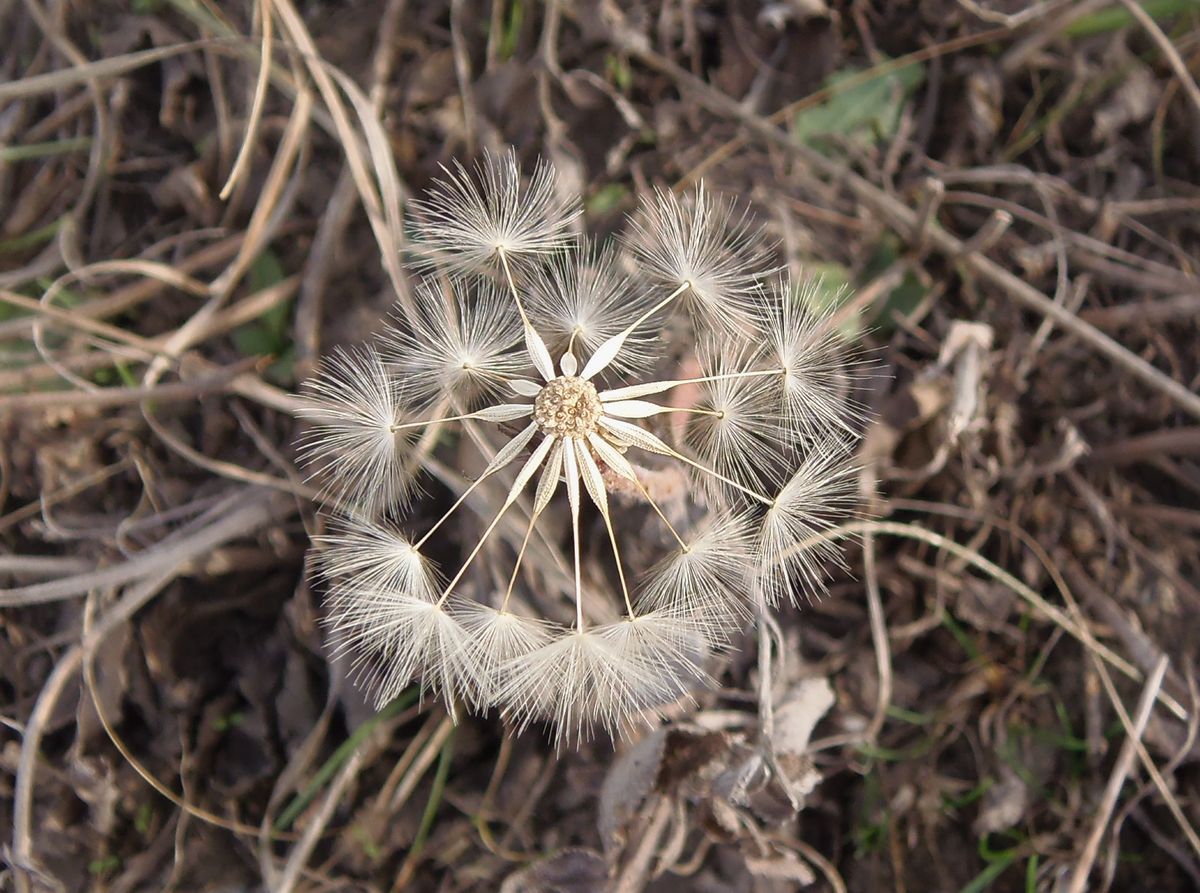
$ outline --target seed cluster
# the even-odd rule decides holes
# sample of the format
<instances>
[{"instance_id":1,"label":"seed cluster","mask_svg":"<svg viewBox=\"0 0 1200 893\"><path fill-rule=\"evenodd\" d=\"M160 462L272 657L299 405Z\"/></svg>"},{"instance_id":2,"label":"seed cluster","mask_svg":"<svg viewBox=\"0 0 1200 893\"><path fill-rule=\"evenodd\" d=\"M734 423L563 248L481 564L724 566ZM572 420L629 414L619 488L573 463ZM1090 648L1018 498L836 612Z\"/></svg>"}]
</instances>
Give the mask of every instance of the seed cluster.
<instances>
[{"instance_id":1,"label":"seed cluster","mask_svg":"<svg viewBox=\"0 0 1200 893\"><path fill-rule=\"evenodd\" d=\"M456 165L425 199L411 202L416 283L412 299L376 342L333 356L309 387L307 459L321 480L332 532L319 541L319 567L329 586L325 604L330 633L382 705L413 684L440 693L449 712L500 710L516 728L547 720L558 742L584 740L596 727L617 733L712 683L705 668L709 654L732 646L748 621L784 601L821 593L827 568L841 557L830 531L852 506L859 479L852 452L858 426L838 328L816 310L829 304L816 281L792 282L775 271L763 236L734 205L701 188L682 197L666 189L648 195L621 238L601 246L576 237L578 206L544 163L526 181L512 152L483 158L474 173ZM436 485L423 491L417 477L437 467L435 429L459 423L488 459L468 480L438 469ZM469 504L487 523L457 524L457 513Z\"/></svg>"},{"instance_id":2,"label":"seed cluster","mask_svg":"<svg viewBox=\"0 0 1200 893\"><path fill-rule=\"evenodd\" d=\"M533 418L542 432L550 436L573 437L583 437L597 430L597 422L601 414L601 405L596 388L591 382L574 376L559 376L545 385L535 399Z\"/></svg>"}]
</instances>

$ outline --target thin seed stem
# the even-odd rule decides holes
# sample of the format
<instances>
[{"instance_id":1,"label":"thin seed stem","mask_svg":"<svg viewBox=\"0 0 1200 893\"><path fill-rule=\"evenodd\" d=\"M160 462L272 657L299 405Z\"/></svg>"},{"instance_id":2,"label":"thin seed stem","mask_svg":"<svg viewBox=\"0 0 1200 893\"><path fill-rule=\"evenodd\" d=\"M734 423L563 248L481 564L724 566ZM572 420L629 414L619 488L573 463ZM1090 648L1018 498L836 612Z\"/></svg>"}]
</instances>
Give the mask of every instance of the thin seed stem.
<instances>
[{"instance_id":1,"label":"thin seed stem","mask_svg":"<svg viewBox=\"0 0 1200 893\"><path fill-rule=\"evenodd\" d=\"M567 475L566 484L571 515L573 555L573 568L576 609L576 630L581 635L584 631L583 622L580 538L580 514L579 473L573 452L574 446L573 439L568 437L563 439L563 449L564 467Z\"/></svg>"},{"instance_id":2,"label":"thin seed stem","mask_svg":"<svg viewBox=\"0 0 1200 893\"><path fill-rule=\"evenodd\" d=\"M778 369L745 371L704 376L678 380L668 380L612 389L600 393L599 396L602 403L621 400L633 395L647 396L684 385L747 378L783 375L788 371L779 367Z\"/></svg>"},{"instance_id":3,"label":"thin seed stem","mask_svg":"<svg viewBox=\"0 0 1200 893\"><path fill-rule=\"evenodd\" d=\"M578 633L582 634L584 630L583 625L582 594L580 556L579 513L577 507L572 507L572 530L575 596L576 604L576 626Z\"/></svg>"},{"instance_id":4,"label":"thin seed stem","mask_svg":"<svg viewBox=\"0 0 1200 893\"><path fill-rule=\"evenodd\" d=\"M663 522L684 552L690 552L690 548L683 540L675 528L668 519L658 504L652 497L647 489L641 481L634 476L633 481L638 488L640 492L654 511Z\"/></svg>"},{"instance_id":5,"label":"thin seed stem","mask_svg":"<svg viewBox=\"0 0 1200 893\"><path fill-rule=\"evenodd\" d=\"M527 529L518 552L512 573L500 608L500 613L504 613L514 590L516 579L534 529L536 520L540 516L540 512L533 512L531 516Z\"/></svg>"},{"instance_id":6,"label":"thin seed stem","mask_svg":"<svg viewBox=\"0 0 1200 893\"><path fill-rule=\"evenodd\" d=\"M472 412L459 415L436 418L407 423L397 424L390 425L390 432L395 433L403 430L426 427L443 422L449 422L462 421L472 419L479 417L479 412Z\"/></svg>"},{"instance_id":7,"label":"thin seed stem","mask_svg":"<svg viewBox=\"0 0 1200 893\"><path fill-rule=\"evenodd\" d=\"M752 370L730 373L725 373L680 380L672 380L672 386L734 379L782 375L788 371L782 368L764 370Z\"/></svg>"},{"instance_id":8,"label":"thin seed stem","mask_svg":"<svg viewBox=\"0 0 1200 893\"><path fill-rule=\"evenodd\" d=\"M522 322L527 351L533 365L546 382L552 380L556 375L554 364L542 338L532 326L519 297L505 251L498 249L505 277Z\"/></svg>"},{"instance_id":9,"label":"thin seed stem","mask_svg":"<svg viewBox=\"0 0 1200 893\"><path fill-rule=\"evenodd\" d=\"M506 502L482 534L478 542L453 578L450 580L435 606L440 608L448 598L482 548L489 537L513 503L511 500Z\"/></svg>"},{"instance_id":10,"label":"thin seed stem","mask_svg":"<svg viewBox=\"0 0 1200 893\"><path fill-rule=\"evenodd\" d=\"M458 510L474 490L487 478L499 469L485 471L465 489L452 505L418 541L413 547L415 551L419 551L424 544L454 512Z\"/></svg>"},{"instance_id":11,"label":"thin seed stem","mask_svg":"<svg viewBox=\"0 0 1200 893\"><path fill-rule=\"evenodd\" d=\"M675 407L663 406L658 414L671 413L686 413L704 415L720 418L724 418L726 412L695 407Z\"/></svg>"},{"instance_id":12,"label":"thin seed stem","mask_svg":"<svg viewBox=\"0 0 1200 893\"><path fill-rule=\"evenodd\" d=\"M672 292L672 293L642 314L636 321L626 328L624 333L626 337L653 315L676 299L681 294L692 287L690 280L684 282Z\"/></svg>"},{"instance_id":13,"label":"thin seed stem","mask_svg":"<svg viewBox=\"0 0 1200 893\"><path fill-rule=\"evenodd\" d=\"M634 619L636 615L632 605L626 579L623 571L619 549L609 512L606 510L601 513L605 523L612 548L624 599L629 618Z\"/></svg>"},{"instance_id":14,"label":"thin seed stem","mask_svg":"<svg viewBox=\"0 0 1200 893\"><path fill-rule=\"evenodd\" d=\"M485 480L509 465L516 458L515 454L507 459L502 458L504 450L501 450L490 462L477 479L470 484L451 506L419 540L414 546L414 550L419 551L424 544L454 512L458 510L475 489ZM468 425L468 431L474 433L472 428Z\"/></svg>"},{"instance_id":15,"label":"thin seed stem","mask_svg":"<svg viewBox=\"0 0 1200 893\"><path fill-rule=\"evenodd\" d=\"M479 540L442 594L437 603L439 607L445 602L502 518L510 507L519 501L524 486L545 460L549 446L537 448L517 475L508 495L499 511L480 537ZM515 439L508 445L511 447L519 442ZM505 462L497 465L502 468L509 463Z\"/></svg>"},{"instance_id":16,"label":"thin seed stem","mask_svg":"<svg viewBox=\"0 0 1200 893\"><path fill-rule=\"evenodd\" d=\"M775 500L761 494L680 453L672 449L670 455L695 468L708 474L750 496L769 507L774 507Z\"/></svg>"},{"instance_id":17,"label":"thin seed stem","mask_svg":"<svg viewBox=\"0 0 1200 893\"><path fill-rule=\"evenodd\" d=\"M532 328L522 304L512 276L509 264L507 259L506 252L503 248L498 248L497 252L500 258L504 274L519 314L523 324L527 328Z\"/></svg>"}]
</instances>

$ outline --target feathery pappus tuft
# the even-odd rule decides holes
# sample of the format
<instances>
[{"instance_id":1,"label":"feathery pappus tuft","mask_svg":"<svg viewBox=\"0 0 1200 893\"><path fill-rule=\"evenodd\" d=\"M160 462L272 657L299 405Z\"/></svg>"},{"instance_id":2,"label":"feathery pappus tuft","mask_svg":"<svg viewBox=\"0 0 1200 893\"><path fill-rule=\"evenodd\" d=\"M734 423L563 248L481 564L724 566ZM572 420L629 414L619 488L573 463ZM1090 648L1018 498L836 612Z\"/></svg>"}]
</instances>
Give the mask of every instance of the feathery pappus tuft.
<instances>
[{"instance_id":1,"label":"feathery pappus tuft","mask_svg":"<svg viewBox=\"0 0 1200 893\"><path fill-rule=\"evenodd\" d=\"M722 643L751 616L753 608L750 598L755 554L754 547L753 520L746 513L726 512L712 514L650 572L640 603L651 609L663 609L689 615L693 624L708 631L709 643Z\"/></svg>"},{"instance_id":2,"label":"feathery pappus tuft","mask_svg":"<svg viewBox=\"0 0 1200 893\"><path fill-rule=\"evenodd\" d=\"M851 396L854 361L848 358L844 339L828 318L814 309L820 306L821 280L815 276L795 284L789 277L781 277L769 285L760 302L768 339L770 361L781 370L779 385L782 412L791 420L793 429L803 437L818 439L832 429L839 429L842 436L857 437L855 424L865 414Z\"/></svg>"},{"instance_id":3,"label":"feathery pappus tuft","mask_svg":"<svg viewBox=\"0 0 1200 893\"><path fill-rule=\"evenodd\" d=\"M421 272L410 311L399 310L376 344L335 354L309 386L303 457L322 482L331 531L314 541L330 633L381 704L413 685L442 699L451 714L496 710L518 729L546 722L559 746L657 721L668 704L680 710L710 681L704 667L712 653L730 647L756 612L818 593L841 555L828 533L854 509L856 408L842 343L804 291L779 276L748 213L702 188L683 197L661 190L647 196L615 247L598 247L574 235L579 199L564 197L551 169L542 163L524 180L512 152L485 156L472 171L456 164L424 199L411 203Z\"/></svg>"},{"instance_id":4,"label":"feathery pappus tuft","mask_svg":"<svg viewBox=\"0 0 1200 893\"><path fill-rule=\"evenodd\" d=\"M528 181L523 181L514 149L500 154L485 153L472 175L456 161L452 168L443 168L444 176L426 198L410 202L422 263L461 273L495 269L503 252L520 263L569 249L576 241L572 225L582 211L578 197L565 197L552 167L540 160Z\"/></svg>"},{"instance_id":5,"label":"feathery pappus tuft","mask_svg":"<svg viewBox=\"0 0 1200 893\"><path fill-rule=\"evenodd\" d=\"M588 243L577 252L553 258L531 278L529 295L530 311L541 323L540 330L552 352L562 353L577 347L583 355L590 355L602 344L629 326L637 324L639 318L650 306L646 293L620 269L617 254ZM613 372L625 374L646 369L656 360L652 345L658 334L650 320L638 326L625 341L612 367Z\"/></svg>"},{"instance_id":6,"label":"feathery pappus tuft","mask_svg":"<svg viewBox=\"0 0 1200 893\"><path fill-rule=\"evenodd\" d=\"M378 351L370 346L354 351L338 351L310 383L300 416L314 423L301 445L301 456L321 481L322 497L348 511L356 510L371 518L403 502L412 490L413 479L403 442L416 434L415 429L400 428L407 412L401 383L390 376Z\"/></svg>"},{"instance_id":7,"label":"feathery pappus tuft","mask_svg":"<svg viewBox=\"0 0 1200 893\"><path fill-rule=\"evenodd\" d=\"M552 628L544 620L521 616L512 612L477 603L470 603L460 612L460 621L466 633L478 668L477 675L480 687L474 706L485 707L497 703L511 667L552 642Z\"/></svg>"},{"instance_id":8,"label":"feathery pappus tuft","mask_svg":"<svg viewBox=\"0 0 1200 893\"><path fill-rule=\"evenodd\" d=\"M443 400L457 406L475 405L481 399L494 398L506 391L505 384L526 367L527 359L518 352L522 344L521 323L512 315L508 294L484 279L453 279L447 286L422 281L414 291L416 318L405 320L383 335L383 356L394 369L396 379L405 382L409 393L423 406Z\"/></svg>"},{"instance_id":9,"label":"feathery pappus tuft","mask_svg":"<svg viewBox=\"0 0 1200 893\"><path fill-rule=\"evenodd\" d=\"M654 199L644 205L640 214L633 217L624 240L647 274L664 289L680 290L684 304L705 327L729 335L748 336L754 315L756 287L773 270L765 265L764 236L760 228L751 225L744 211L739 213L732 201L713 196L701 185L694 194L682 198L669 191L656 189Z\"/></svg>"},{"instance_id":10,"label":"feathery pappus tuft","mask_svg":"<svg viewBox=\"0 0 1200 893\"><path fill-rule=\"evenodd\" d=\"M350 590L385 590L402 592L428 599L435 594L436 575L428 559L419 552L402 532L380 524L360 519L351 520L334 518L334 532L316 538L318 567L326 579L338 581L340 585L334 592Z\"/></svg>"},{"instance_id":11,"label":"feathery pappus tuft","mask_svg":"<svg viewBox=\"0 0 1200 893\"><path fill-rule=\"evenodd\" d=\"M688 426L688 442L698 457L718 471L741 483L770 487L786 471L787 449L785 429L773 391L778 377L770 371L761 369L754 349L749 346L729 347L710 344L701 350L701 366L707 380L698 385L701 393ZM720 485L710 476L697 473L702 486Z\"/></svg>"},{"instance_id":12,"label":"feathery pappus tuft","mask_svg":"<svg viewBox=\"0 0 1200 893\"><path fill-rule=\"evenodd\" d=\"M773 604L784 598L795 603L800 592L811 599L824 593L826 565L842 563L841 550L823 535L833 528L837 519L846 515L853 508L857 469L850 456L848 444L835 441L811 452L783 487L764 515L759 553L762 564L760 572L766 584L766 594Z\"/></svg>"}]
</instances>

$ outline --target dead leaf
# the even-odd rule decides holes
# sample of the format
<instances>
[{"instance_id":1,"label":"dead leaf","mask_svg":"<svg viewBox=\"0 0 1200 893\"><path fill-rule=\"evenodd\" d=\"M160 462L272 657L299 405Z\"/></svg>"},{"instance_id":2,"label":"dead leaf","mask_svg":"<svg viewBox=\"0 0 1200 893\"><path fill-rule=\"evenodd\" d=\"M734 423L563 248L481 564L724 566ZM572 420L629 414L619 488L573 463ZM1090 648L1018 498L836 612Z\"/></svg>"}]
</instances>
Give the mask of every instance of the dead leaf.
<instances>
[{"instance_id":1,"label":"dead leaf","mask_svg":"<svg viewBox=\"0 0 1200 893\"><path fill-rule=\"evenodd\" d=\"M823 677L810 677L795 685L777 707L775 714L775 732L771 743L777 753L805 754L812 734L816 725L833 706L836 699L828 680Z\"/></svg>"},{"instance_id":2,"label":"dead leaf","mask_svg":"<svg viewBox=\"0 0 1200 893\"><path fill-rule=\"evenodd\" d=\"M598 825L605 854L611 856L624 847L626 840L625 829L650 794L678 795L681 788L707 789L707 772L720 757L728 753L732 739L727 733L690 726L674 726L653 731L618 758L606 776L600 792Z\"/></svg>"},{"instance_id":3,"label":"dead leaf","mask_svg":"<svg viewBox=\"0 0 1200 893\"><path fill-rule=\"evenodd\" d=\"M500 893L604 893L612 888L606 861L591 849L574 848L561 851L553 856L535 863L507 877L500 887Z\"/></svg>"},{"instance_id":4,"label":"dead leaf","mask_svg":"<svg viewBox=\"0 0 1200 893\"><path fill-rule=\"evenodd\" d=\"M1000 769L1000 781L987 790L984 796L979 814L974 824L974 831L978 834L992 833L1010 828L1020 821L1028 805L1028 789L1026 784L1014 771L1003 765Z\"/></svg>"},{"instance_id":5,"label":"dead leaf","mask_svg":"<svg viewBox=\"0 0 1200 893\"><path fill-rule=\"evenodd\" d=\"M1147 66L1136 63L1121 80L1120 84L1106 103L1094 113L1092 136L1098 141L1109 141L1115 137L1118 131L1131 124L1144 122L1150 118L1158 104L1161 96L1162 85Z\"/></svg>"},{"instance_id":6,"label":"dead leaf","mask_svg":"<svg viewBox=\"0 0 1200 893\"><path fill-rule=\"evenodd\" d=\"M807 886L815 882L816 878L815 872L793 852L786 850L773 855L764 857L745 857L746 868L757 877L795 882L802 886Z\"/></svg>"}]
</instances>

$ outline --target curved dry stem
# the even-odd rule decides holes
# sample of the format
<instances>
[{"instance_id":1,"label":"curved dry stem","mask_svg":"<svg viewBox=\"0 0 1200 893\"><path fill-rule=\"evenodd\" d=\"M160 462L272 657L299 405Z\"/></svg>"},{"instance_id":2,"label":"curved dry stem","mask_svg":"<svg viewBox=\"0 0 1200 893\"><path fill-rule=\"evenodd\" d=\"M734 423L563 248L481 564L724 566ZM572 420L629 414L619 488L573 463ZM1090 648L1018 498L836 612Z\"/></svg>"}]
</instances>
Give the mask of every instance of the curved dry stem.
<instances>
[{"instance_id":1,"label":"curved dry stem","mask_svg":"<svg viewBox=\"0 0 1200 893\"><path fill-rule=\"evenodd\" d=\"M937 548L947 551L1005 585L1111 666L1127 677L1141 683L1145 676L1133 665L1099 641L1085 628L1007 571L976 552L944 536L913 525L886 521L857 521L827 530L798 543L780 556L780 560L809 548L818 542L833 541L867 532L919 540ZM1160 690L1156 698L1175 716L1186 723L1189 718L1188 711L1169 693Z\"/></svg>"}]
</instances>

